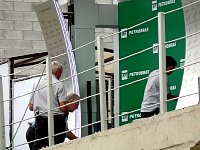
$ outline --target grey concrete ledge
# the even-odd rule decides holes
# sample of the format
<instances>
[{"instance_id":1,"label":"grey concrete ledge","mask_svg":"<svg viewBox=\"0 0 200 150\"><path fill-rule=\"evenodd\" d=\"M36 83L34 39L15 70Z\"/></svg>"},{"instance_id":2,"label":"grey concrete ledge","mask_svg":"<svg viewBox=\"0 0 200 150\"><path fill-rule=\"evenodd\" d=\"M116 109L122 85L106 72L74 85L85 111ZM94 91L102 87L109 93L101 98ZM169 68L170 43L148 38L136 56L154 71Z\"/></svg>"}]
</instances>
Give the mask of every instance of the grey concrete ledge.
<instances>
[{"instance_id":1,"label":"grey concrete ledge","mask_svg":"<svg viewBox=\"0 0 200 150\"><path fill-rule=\"evenodd\" d=\"M194 145L200 141L200 105L196 105L194 106L166 113L162 115L155 116L150 118L137 120L132 123L119 127L99 133L86 137L72 141L53 146L45 149L46 150L63 150L67 149L72 150L129 150L190 150L190 148L196 146Z\"/></svg>"}]
</instances>

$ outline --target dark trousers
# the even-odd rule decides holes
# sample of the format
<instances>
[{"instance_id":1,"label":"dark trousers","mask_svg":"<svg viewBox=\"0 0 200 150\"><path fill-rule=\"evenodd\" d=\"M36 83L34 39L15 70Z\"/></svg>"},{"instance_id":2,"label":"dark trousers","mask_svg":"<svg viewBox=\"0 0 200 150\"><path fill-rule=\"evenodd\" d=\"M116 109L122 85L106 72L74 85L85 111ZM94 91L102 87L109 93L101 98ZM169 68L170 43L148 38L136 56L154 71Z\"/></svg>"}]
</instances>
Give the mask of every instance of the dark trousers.
<instances>
[{"instance_id":1,"label":"dark trousers","mask_svg":"<svg viewBox=\"0 0 200 150\"><path fill-rule=\"evenodd\" d=\"M26 133L26 138L28 143L29 142L35 140L35 127L31 125L30 125ZM29 146L30 150L33 150L33 146L34 142L30 142L32 143L29 143Z\"/></svg>"},{"instance_id":2,"label":"dark trousers","mask_svg":"<svg viewBox=\"0 0 200 150\"><path fill-rule=\"evenodd\" d=\"M36 116L35 133L35 138L38 139L49 136L48 135L48 118L46 117L38 116L37 118ZM55 116L54 117L54 134L59 134L57 133L65 132L66 126L65 120L65 116L57 115ZM35 142L33 148L35 150L41 149L43 147L49 146L48 139L47 137L46 139L40 140ZM66 133L65 133L58 135L54 137L55 144L56 144L64 142L65 137Z\"/></svg>"},{"instance_id":3,"label":"dark trousers","mask_svg":"<svg viewBox=\"0 0 200 150\"><path fill-rule=\"evenodd\" d=\"M147 118L152 116L160 114L159 113L159 108L157 107L154 111L150 112L141 112L141 118Z\"/></svg>"}]
</instances>

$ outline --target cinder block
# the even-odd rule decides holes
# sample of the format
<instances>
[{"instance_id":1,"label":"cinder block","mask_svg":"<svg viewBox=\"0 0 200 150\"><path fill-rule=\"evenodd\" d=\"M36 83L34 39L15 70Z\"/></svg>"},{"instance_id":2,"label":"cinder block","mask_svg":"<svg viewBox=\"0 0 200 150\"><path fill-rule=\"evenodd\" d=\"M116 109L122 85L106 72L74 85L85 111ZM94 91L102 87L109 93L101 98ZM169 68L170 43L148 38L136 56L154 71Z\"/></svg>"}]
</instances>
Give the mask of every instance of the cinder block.
<instances>
[{"instance_id":1,"label":"cinder block","mask_svg":"<svg viewBox=\"0 0 200 150\"><path fill-rule=\"evenodd\" d=\"M13 2L0 2L0 10L13 10L13 4L14 6Z\"/></svg>"},{"instance_id":2,"label":"cinder block","mask_svg":"<svg viewBox=\"0 0 200 150\"><path fill-rule=\"evenodd\" d=\"M32 4L30 3L18 2L14 2L14 11L32 11L33 9L32 8Z\"/></svg>"},{"instance_id":3,"label":"cinder block","mask_svg":"<svg viewBox=\"0 0 200 150\"><path fill-rule=\"evenodd\" d=\"M35 12L24 12L24 19L23 17L24 21L38 21L38 20L37 16Z\"/></svg>"},{"instance_id":4,"label":"cinder block","mask_svg":"<svg viewBox=\"0 0 200 150\"><path fill-rule=\"evenodd\" d=\"M43 52L43 50L24 50L24 55L32 54L37 53ZM34 69L36 69L35 67ZM40 71L41 71L41 70L40 69Z\"/></svg>"},{"instance_id":5,"label":"cinder block","mask_svg":"<svg viewBox=\"0 0 200 150\"><path fill-rule=\"evenodd\" d=\"M25 50L29 49L32 49L31 41L19 40L15 40L13 41L14 43L14 48L19 49L25 49L23 50L27 49Z\"/></svg>"},{"instance_id":6,"label":"cinder block","mask_svg":"<svg viewBox=\"0 0 200 150\"><path fill-rule=\"evenodd\" d=\"M40 22L33 22L33 31L41 31L41 27L39 23Z\"/></svg>"},{"instance_id":7,"label":"cinder block","mask_svg":"<svg viewBox=\"0 0 200 150\"><path fill-rule=\"evenodd\" d=\"M5 56L4 49L0 49L0 59L5 59Z\"/></svg>"},{"instance_id":8,"label":"cinder block","mask_svg":"<svg viewBox=\"0 0 200 150\"><path fill-rule=\"evenodd\" d=\"M36 2L41 3L43 1L41 0L23 0L23 2L28 2L33 3L31 2L36 3L38 3Z\"/></svg>"},{"instance_id":9,"label":"cinder block","mask_svg":"<svg viewBox=\"0 0 200 150\"><path fill-rule=\"evenodd\" d=\"M0 19L3 20L4 20L5 16L4 18L4 11L0 11Z\"/></svg>"},{"instance_id":10,"label":"cinder block","mask_svg":"<svg viewBox=\"0 0 200 150\"><path fill-rule=\"evenodd\" d=\"M13 40L0 40L0 44L1 48L13 48L14 46L13 47L14 43L13 45Z\"/></svg>"},{"instance_id":11,"label":"cinder block","mask_svg":"<svg viewBox=\"0 0 200 150\"><path fill-rule=\"evenodd\" d=\"M15 30L19 30L23 31L26 30L32 30L32 22L28 21L30 22L26 21L15 21Z\"/></svg>"},{"instance_id":12,"label":"cinder block","mask_svg":"<svg viewBox=\"0 0 200 150\"><path fill-rule=\"evenodd\" d=\"M41 40L42 36L42 33L38 31L24 31L24 40Z\"/></svg>"},{"instance_id":13,"label":"cinder block","mask_svg":"<svg viewBox=\"0 0 200 150\"><path fill-rule=\"evenodd\" d=\"M10 1L11 2L22 2L24 0L4 0L8 2Z\"/></svg>"},{"instance_id":14,"label":"cinder block","mask_svg":"<svg viewBox=\"0 0 200 150\"><path fill-rule=\"evenodd\" d=\"M0 29L4 29L13 30L14 28L14 22L12 21L6 21L0 20Z\"/></svg>"},{"instance_id":15,"label":"cinder block","mask_svg":"<svg viewBox=\"0 0 200 150\"><path fill-rule=\"evenodd\" d=\"M6 11L4 12L5 20L23 20L23 14L24 13L20 12Z\"/></svg>"},{"instance_id":16,"label":"cinder block","mask_svg":"<svg viewBox=\"0 0 200 150\"><path fill-rule=\"evenodd\" d=\"M38 0L35 1L36 0L33 0L34 2L31 2L32 4L33 11L35 11L35 7L42 3L41 0L38 2ZM25 2L25 1L24 0L24 2ZM31 0L30 0L30 1L31 1Z\"/></svg>"},{"instance_id":17,"label":"cinder block","mask_svg":"<svg viewBox=\"0 0 200 150\"><path fill-rule=\"evenodd\" d=\"M0 39L4 39L4 31L2 30L0 30Z\"/></svg>"},{"instance_id":18,"label":"cinder block","mask_svg":"<svg viewBox=\"0 0 200 150\"><path fill-rule=\"evenodd\" d=\"M5 57L7 58L19 56L24 55L24 50L14 49L6 49L5 52Z\"/></svg>"},{"instance_id":19,"label":"cinder block","mask_svg":"<svg viewBox=\"0 0 200 150\"><path fill-rule=\"evenodd\" d=\"M45 41L32 41L33 50L47 50L46 46Z\"/></svg>"},{"instance_id":20,"label":"cinder block","mask_svg":"<svg viewBox=\"0 0 200 150\"><path fill-rule=\"evenodd\" d=\"M44 39L43 33L42 32L42 42Z\"/></svg>"},{"instance_id":21,"label":"cinder block","mask_svg":"<svg viewBox=\"0 0 200 150\"><path fill-rule=\"evenodd\" d=\"M4 38L7 39L23 39L23 31L9 31L7 29L4 33Z\"/></svg>"}]
</instances>

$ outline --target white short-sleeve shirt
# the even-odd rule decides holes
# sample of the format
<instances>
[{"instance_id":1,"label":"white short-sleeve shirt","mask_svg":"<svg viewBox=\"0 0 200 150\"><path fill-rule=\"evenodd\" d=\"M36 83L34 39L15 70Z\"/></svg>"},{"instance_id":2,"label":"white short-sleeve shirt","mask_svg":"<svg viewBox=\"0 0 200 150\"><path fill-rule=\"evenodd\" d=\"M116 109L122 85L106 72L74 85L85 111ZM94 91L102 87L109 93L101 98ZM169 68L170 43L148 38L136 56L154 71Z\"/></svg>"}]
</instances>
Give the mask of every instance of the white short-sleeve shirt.
<instances>
[{"instance_id":1,"label":"white short-sleeve shirt","mask_svg":"<svg viewBox=\"0 0 200 150\"><path fill-rule=\"evenodd\" d=\"M33 87L33 92L35 89L37 90L36 91L32 93L30 99L30 103L33 104L33 110L36 115L37 111L42 116L47 116L47 113L43 114L45 112L47 112L47 86L47 78L46 76L42 78L39 84L37 82ZM65 98L67 94L64 86L62 82L60 82L53 74L52 77L52 84L54 100L53 103L53 108L57 108L59 109L55 109L53 113L55 114L53 115L61 115L65 113L61 111L59 107L59 102L64 101L66 101ZM40 89L41 90L38 90L36 89ZM36 87L37 85L37 88ZM43 88L44 87L46 88Z\"/></svg>"},{"instance_id":2,"label":"white short-sleeve shirt","mask_svg":"<svg viewBox=\"0 0 200 150\"><path fill-rule=\"evenodd\" d=\"M158 76L159 70L155 70L150 73L150 74L145 88L143 100L141 107L141 112L150 112L154 111L157 107L159 107L160 96L159 89L159 74ZM167 81L167 93L170 93L170 86L168 80Z\"/></svg>"}]
</instances>

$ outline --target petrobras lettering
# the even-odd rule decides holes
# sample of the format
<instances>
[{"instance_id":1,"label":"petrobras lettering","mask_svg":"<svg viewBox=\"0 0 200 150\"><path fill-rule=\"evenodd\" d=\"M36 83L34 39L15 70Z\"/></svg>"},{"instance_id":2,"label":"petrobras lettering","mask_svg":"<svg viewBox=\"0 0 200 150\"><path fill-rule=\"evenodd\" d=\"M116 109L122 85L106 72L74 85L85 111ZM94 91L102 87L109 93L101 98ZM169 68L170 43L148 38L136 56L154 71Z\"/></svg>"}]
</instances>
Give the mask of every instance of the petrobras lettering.
<instances>
[{"instance_id":1,"label":"petrobras lettering","mask_svg":"<svg viewBox=\"0 0 200 150\"><path fill-rule=\"evenodd\" d=\"M172 85L174 86L170 86L170 89L171 91L176 90L176 85Z\"/></svg>"},{"instance_id":2,"label":"petrobras lettering","mask_svg":"<svg viewBox=\"0 0 200 150\"><path fill-rule=\"evenodd\" d=\"M139 76L144 75L148 75L150 71L148 70L143 70L141 71L133 72L129 73L129 77Z\"/></svg>"},{"instance_id":3,"label":"petrobras lettering","mask_svg":"<svg viewBox=\"0 0 200 150\"><path fill-rule=\"evenodd\" d=\"M162 2L158 3L158 7L161 7L169 5L176 3L176 0L169 0Z\"/></svg>"},{"instance_id":4,"label":"petrobras lettering","mask_svg":"<svg viewBox=\"0 0 200 150\"><path fill-rule=\"evenodd\" d=\"M131 30L128 32L130 36L131 35L138 34L148 32L149 31L149 27L147 27L139 29Z\"/></svg>"},{"instance_id":5,"label":"petrobras lettering","mask_svg":"<svg viewBox=\"0 0 200 150\"><path fill-rule=\"evenodd\" d=\"M157 11L159 7L162 7L174 4L176 3L176 0L167 0L160 2L157 1L159 0L152 0L152 11Z\"/></svg>"},{"instance_id":6,"label":"petrobras lettering","mask_svg":"<svg viewBox=\"0 0 200 150\"><path fill-rule=\"evenodd\" d=\"M176 47L176 42L171 42L173 43L169 43L165 45L166 49L169 48Z\"/></svg>"},{"instance_id":7,"label":"petrobras lettering","mask_svg":"<svg viewBox=\"0 0 200 150\"><path fill-rule=\"evenodd\" d=\"M156 44L153 44L152 48L153 50L153 54L155 54L159 53L159 47L158 43L154 43ZM166 49L176 47L177 45L177 43L175 42L171 42L173 43L169 43L165 45L165 47Z\"/></svg>"},{"instance_id":8,"label":"petrobras lettering","mask_svg":"<svg viewBox=\"0 0 200 150\"><path fill-rule=\"evenodd\" d=\"M141 114L139 113L135 114L130 114L129 117L130 119L134 119L141 118Z\"/></svg>"}]
</instances>

